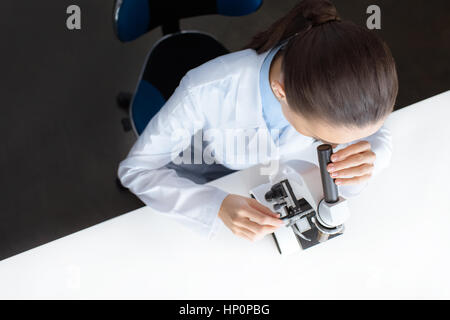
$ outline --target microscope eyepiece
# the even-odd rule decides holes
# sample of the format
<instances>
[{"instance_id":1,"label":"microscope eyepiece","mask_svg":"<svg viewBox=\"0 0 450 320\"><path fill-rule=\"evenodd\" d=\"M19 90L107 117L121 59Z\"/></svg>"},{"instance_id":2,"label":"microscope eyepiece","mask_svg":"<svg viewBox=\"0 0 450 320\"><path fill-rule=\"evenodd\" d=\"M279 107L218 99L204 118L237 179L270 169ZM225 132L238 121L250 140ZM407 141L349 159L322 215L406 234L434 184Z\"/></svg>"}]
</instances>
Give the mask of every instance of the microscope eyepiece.
<instances>
[{"instance_id":1,"label":"microscope eyepiece","mask_svg":"<svg viewBox=\"0 0 450 320\"><path fill-rule=\"evenodd\" d=\"M331 161L331 156L333 153L332 146L329 144L323 144L317 147L318 158L320 170L322 185L324 194L324 198L327 203L333 203L338 202L339 198L337 186L334 182L327 170L327 166Z\"/></svg>"}]
</instances>

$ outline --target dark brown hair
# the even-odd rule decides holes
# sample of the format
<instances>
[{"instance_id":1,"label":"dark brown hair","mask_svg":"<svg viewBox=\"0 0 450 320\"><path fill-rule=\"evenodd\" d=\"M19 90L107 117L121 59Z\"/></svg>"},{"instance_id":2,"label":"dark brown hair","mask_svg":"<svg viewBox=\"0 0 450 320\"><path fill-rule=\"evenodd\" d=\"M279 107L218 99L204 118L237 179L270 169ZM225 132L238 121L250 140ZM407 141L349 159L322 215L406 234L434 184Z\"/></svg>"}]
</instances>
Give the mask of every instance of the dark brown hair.
<instances>
[{"instance_id":1,"label":"dark brown hair","mask_svg":"<svg viewBox=\"0 0 450 320\"><path fill-rule=\"evenodd\" d=\"M398 90L398 83L395 63L388 47L374 32L346 21L342 21L334 5L328 0L303 0L284 16L271 25L267 30L257 34L246 48L254 49L260 54L285 41L286 45L279 53L283 58L282 68L287 101L293 110L308 119L321 119L330 124L352 127L362 127L380 121L393 110Z\"/></svg>"}]
</instances>

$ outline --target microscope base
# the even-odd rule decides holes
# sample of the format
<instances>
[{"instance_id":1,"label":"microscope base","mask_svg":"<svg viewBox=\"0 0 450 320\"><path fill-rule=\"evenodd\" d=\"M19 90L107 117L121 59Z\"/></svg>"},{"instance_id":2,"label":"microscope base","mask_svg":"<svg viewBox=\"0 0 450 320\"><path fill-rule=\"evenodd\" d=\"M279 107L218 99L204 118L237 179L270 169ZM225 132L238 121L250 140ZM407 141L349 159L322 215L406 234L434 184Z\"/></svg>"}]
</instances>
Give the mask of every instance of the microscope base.
<instances>
[{"instance_id":1,"label":"microscope base","mask_svg":"<svg viewBox=\"0 0 450 320\"><path fill-rule=\"evenodd\" d=\"M340 235L341 233L330 234L330 235L322 233L312 221L315 217L310 218L304 217L294 224L296 229L294 232L294 226L288 227L282 227L273 233L273 237L280 254L287 255L307 249ZM266 201L264 195L270 188L272 184L263 184L250 190L250 195L262 204L269 208L273 207L270 203ZM302 234L304 238L310 239L310 241L304 239L298 235L295 231Z\"/></svg>"},{"instance_id":2,"label":"microscope base","mask_svg":"<svg viewBox=\"0 0 450 320\"><path fill-rule=\"evenodd\" d=\"M308 241L303 239L298 236L297 235L297 240L298 240L302 249L307 249L316 245L324 242L334 238L342 234L343 233L339 233L331 235L324 235L328 237L322 241L319 241L319 238L324 236L323 234L319 235L320 230L319 232L316 227L313 227L313 228L305 232L303 232L303 235L312 240Z\"/></svg>"},{"instance_id":3,"label":"microscope base","mask_svg":"<svg viewBox=\"0 0 450 320\"><path fill-rule=\"evenodd\" d=\"M284 255L308 249L322 243L334 238L342 234L343 233L338 233L330 235L326 235L322 234L319 236L320 232L314 225L310 230L302 232L305 237L311 240L311 241L306 240L300 237L293 232L292 228L286 228L279 230L272 234L275 243L280 254Z\"/></svg>"}]
</instances>

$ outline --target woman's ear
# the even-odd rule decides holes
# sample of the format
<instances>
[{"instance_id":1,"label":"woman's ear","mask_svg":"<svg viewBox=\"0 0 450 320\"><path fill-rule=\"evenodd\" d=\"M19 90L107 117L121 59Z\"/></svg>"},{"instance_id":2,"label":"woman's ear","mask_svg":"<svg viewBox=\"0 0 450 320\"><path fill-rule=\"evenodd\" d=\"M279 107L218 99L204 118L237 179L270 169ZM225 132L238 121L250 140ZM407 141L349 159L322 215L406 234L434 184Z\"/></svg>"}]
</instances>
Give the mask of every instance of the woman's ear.
<instances>
[{"instance_id":1,"label":"woman's ear","mask_svg":"<svg viewBox=\"0 0 450 320\"><path fill-rule=\"evenodd\" d=\"M280 100L284 102L286 102L286 96L284 86L283 84L276 80L273 80L271 83L271 88L278 100Z\"/></svg>"}]
</instances>

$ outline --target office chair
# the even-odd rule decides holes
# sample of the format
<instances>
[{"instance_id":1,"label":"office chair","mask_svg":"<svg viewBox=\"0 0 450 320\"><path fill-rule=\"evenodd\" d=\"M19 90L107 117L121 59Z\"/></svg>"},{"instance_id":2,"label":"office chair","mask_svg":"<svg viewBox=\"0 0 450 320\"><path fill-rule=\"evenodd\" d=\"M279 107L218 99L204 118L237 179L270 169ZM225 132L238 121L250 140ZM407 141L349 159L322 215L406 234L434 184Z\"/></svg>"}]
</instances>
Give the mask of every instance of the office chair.
<instances>
[{"instance_id":1,"label":"office chair","mask_svg":"<svg viewBox=\"0 0 450 320\"><path fill-rule=\"evenodd\" d=\"M150 120L160 109L173 93L183 76L190 70L216 57L229 53L227 49L211 35L198 31L180 31L179 19L203 15L216 14L228 16L241 16L250 14L258 10L262 4L262 0L162 0L116 0L114 6L114 28L119 41L128 42L136 39L160 25L164 36L155 43L148 54L134 94L120 93L117 98L118 105L129 112L129 118L121 119L125 131L133 130L137 135L141 134Z\"/></svg>"}]
</instances>

